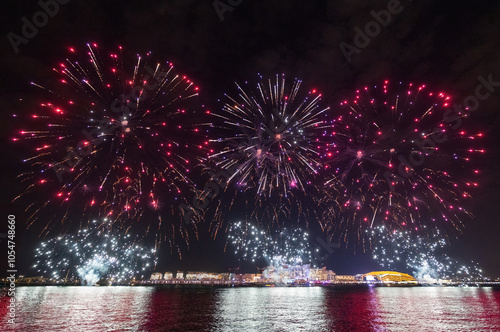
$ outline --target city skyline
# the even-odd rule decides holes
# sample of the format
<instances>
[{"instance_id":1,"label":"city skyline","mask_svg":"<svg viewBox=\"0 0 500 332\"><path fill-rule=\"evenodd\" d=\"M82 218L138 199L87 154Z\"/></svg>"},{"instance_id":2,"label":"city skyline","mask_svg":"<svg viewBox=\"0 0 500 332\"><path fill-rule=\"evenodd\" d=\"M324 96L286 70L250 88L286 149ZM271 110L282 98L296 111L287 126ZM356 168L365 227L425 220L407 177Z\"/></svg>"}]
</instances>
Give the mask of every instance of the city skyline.
<instances>
[{"instance_id":1,"label":"city skyline","mask_svg":"<svg viewBox=\"0 0 500 332\"><path fill-rule=\"evenodd\" d=\"M465 227L457 233L446 233L453 256L461 259L478 261L492 277L499 273L495 253L493 240L481 241L482 237L493 236L489 226L496 227L493 208L498 197L495 190L498 177L494 170L496 151L493 108L498 96L495 91L496 78L494 71L483 70L483 65L462 73L460 83L454 83L453 72L450 66L441 69L439 53L420 57L399 59L395 64L401 71L386 66L376 70L356 71L351 66L373 68L360 61L371 56L371 47L379 49L388 42L383 32L370 38L370 45L356 45L356 41L363 39L356 29L341 38L334 58L321 60L317 65L310 57L303 61L293 50L283 51L283 55L299 66L276 60L271 54L274 47L262 45L258 52L250 52L244 44L239 47L245 50L238 58L228 62L220 60L232 57L223 53L223 45L215 49L216 56L207 60L210 66L200 66L201 60L195 56L183 58L183 51L174 46L182 42L173 35L167 46L155 45L151 46L134 38L135 32L127 30L129 34L113 40L116 29L102 36L90 28L88 36L74 39L63 36L50 52L38 51L35 56L30 50L39 49L45 37L66 23L67 17L57 15L53 21L41 28L38 36L12 50L12 41L6 39L4 60L14 62L28 60L39 63L25 71L16 66L7 71L13 78L5 90L3 101L9 101L5 107L12 111L7 114L3 132L10 141L17 131L29 127L11 118L12 114L30 115L34 108L29 98L41 98L36 90L26 89L30 81L49 85L54 79L51 68L68 55L68 47L84 54L87 42L95 42L99 50L103 49L101 56L123 43L126 62L133 63L135 51L145 54L150 50L155 57L174 62L176 70L189 75L200 87L201 110L219 113L223 107L224 93L235 95L234 81L242 84L247 80L251 86L247 90L250 95L254 85L259 81L257 73L262 72L267 79L284 73L290 83L296 78L302 81L301 91L306 94L314 89L320 92L324 107L336 108L337 100L361 87L381 85L387 79L393 87L401 81L408 85L412 81L429 85L430 89L450 93L456 102L464 102L477 91L489 97L481 101L480 111L463 121L463 127L476 133L484 132L485 157L479 161L478 189L471 191L472 199L465 203L475 218L464 219ZM240 265L255 268L251 263L243 262L236 255L228 254L226 236L220 231L212 244L213 230L210 225L218 216L198 225L203 236L189 244L190 249L181 248L182 261L175 247L171 254L167 236L162 241L159 266L171 265L188 269L198 266L201 270L211 266L221 270ZM13 209L23 226L17 229L28 237L23 244L27 249L20 254L21 269L28 274L35 243L41 239L74 232L82 222L76 211L68 215L67 222L61 223L57 214L65 215L63 210L49 209L41 222L35 222L27 229L29 215L24 212L30 199L36 202L47 195L43 190L27 200L10 201L24 190L14 180L9 180L15 191L15 195L6 192L3 206ZM340 266L349 273L355 273L350 269L358 263L370 271L379 265L372 260L370 249L337 239L333 241L339 248L329 247L328 234L323 233L320 226L314 224L322 219L312 216L307 222L293 212L287 217L281 217L283 222L292 226L308 224L311 232L310 246L325 251L327 265ZM214 31L222 31L229 20L242 19L245 27L250 26L252 5L243 3L232 11L223 12L224 22L219 20L221 13L208 4L208 9L213 10L210 23L200 22L197 28L206 24ZM18 170L28 170L22 160L30 156L29 146L11 142L5 145L9 163L4 166L8 179L14 179L19 174ZM387 32L403 24L399 17L420 17L404 10L413 4L401 3L393 12L387 27ZM254 221L247 216L253 211L242 202L224 217L232 223L238 220ZM431 15L450 21L447 32L459 28L453 15L434 12L425 6ZM319 21L327 22L329 18L319 13L329 5L322 2L310 8ZM364 28L378 17L369 12L360 18L357 26ZM341 73L338 79L327 78L321 69L324 65ZM207 42L200 35L187 44L198 50ZM295 45L295 39L287 33L280 32L284 44ZM416 72L407 65L420 60L429 68L420 67ZM297 41L306 40L310 32L297 30ZM58 12L74 11L79 5L59 6ZM417 34L422 42L429 42L424 31ZM242 66L251 56L256 56L260 60ZM386 9L386 2L373 11L380 14ZM11 26L22 28L13 14ZM313 210L315 205L304 200L303 206ZM454 50L460 46L450 40L447 45ZM267 31L263 25L254 27L252 31ZM228 197L217 196L211 206ZM269 4L269 13L277 9L274 4ZM153 245L157 240L149 238L146 245ZM475 11L483 13L485 7L478 6ZM314 33L327 33L315 27ZM362 12L361 8L342 9ZM250 36L250 32L241 31L242 36ZM387 63L382 58L376 61L383 65ZM231 65L227 69L222 65L223 61ZM160 198L165 201L168 195L161 194ZM234 74L229 68L239 68ZM9 98L9 94L15 94L17 98ZM155 37L147 32L153 42ZM12 27L12 33L20 33ZM223 257L220 261L212 256ZM286 185L294 187L293 181ZM126 11L133 7L122 7ZM483 251L491 254L482 256ZM484 23L478 22L478 29ZM458 8L454 14L461 13Z\"/></svg>"}]
</instances>

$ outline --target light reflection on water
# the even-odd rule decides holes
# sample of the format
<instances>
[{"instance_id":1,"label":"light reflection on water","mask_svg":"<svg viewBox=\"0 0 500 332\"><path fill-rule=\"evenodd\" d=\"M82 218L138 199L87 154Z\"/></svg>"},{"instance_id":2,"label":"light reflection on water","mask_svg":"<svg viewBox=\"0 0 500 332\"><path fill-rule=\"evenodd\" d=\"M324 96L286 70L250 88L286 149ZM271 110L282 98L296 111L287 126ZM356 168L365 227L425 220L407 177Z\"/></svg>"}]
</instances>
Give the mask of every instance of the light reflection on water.
<instances>
[{"instance_id":1,"label":"light reflection on water","mask_svg":"<svg viewBox=\"0 0 500 332\"><path fill-rule=\"evenodd\" d=\"M377 297L379 301L379 306L377 310L381 316L385 326L392 331L410 330L415 331L448 331L452 330L459 331L500 331L500 290L492 290L492 288L480 288L420 287L418 288L377 288ZM399 312L394 308L400 308Z\"/></svg>"},{"instance_id":2,"label":"light reflection on water","mask_svg":"<svg viewBox=\"0 0 500 332\"><path fill-rule=\"evenodd\" d=\"M228 330L230 326L236 331L318 331L327 330L327 310L323 303L324 289L319 287L295 288L273 287L271 288L238 288L221 290L219 294L219 304L216 316L216 330Z\"/></svg>"},{"instance_id":3,"label":"light reflection on water","mask_svg":"<svg viewBox=\"0 0 500 332\"><path fill-rule=\"evenodd\" d=\"M394 287L360 288L345 287L339 288L306 287L288 288L273 287L259 288L223 288L174 286L166 288L140 287L17 287L17 329L8 329L6 322L8 297L0 297L0 331L7 331L262 331L452 331L477 330L495 331L500 330L500 290L489 288L462 288L428 287L398 288Z\"/></svg>"},{"instance_id":4,"label":"light reflection on water","mask_svg":"<svg viewBox=\"0 0 500 332\"><path fill-rule=\"evenodd\" d=\"M127 330L134 331L139 329L147 312L150 297L154 289L143 287L76 287L17 287L16 301L18 305L16 315L16 331L96 331ZM2 311L5 311L4 302L2 297Z\"/></svg>"}]
</instances>

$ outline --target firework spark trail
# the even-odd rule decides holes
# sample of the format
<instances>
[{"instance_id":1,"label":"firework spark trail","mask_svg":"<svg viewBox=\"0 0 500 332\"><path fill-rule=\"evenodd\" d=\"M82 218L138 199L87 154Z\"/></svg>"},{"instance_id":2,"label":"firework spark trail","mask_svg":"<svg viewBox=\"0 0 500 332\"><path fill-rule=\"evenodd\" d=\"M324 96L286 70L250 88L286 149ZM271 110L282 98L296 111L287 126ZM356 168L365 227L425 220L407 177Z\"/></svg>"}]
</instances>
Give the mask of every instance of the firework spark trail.
<instances>
[{"instance_id":1,"label":"firework spark trail","mask_svg":"<svg viewBox=\"0 0 500 332\"><path fill-rule=\"evenodd\" d=\"M270 223L278 222L276 217L283 213L287 219L291 217L289 211L293 210L302 212L302 200L296 197L309 195L308 188L311 180L323 166L318 148L321 137L321 132L328 107L322 106L320 94L313 90L304 95L300 89L302 82L296 79L292 82L286 81L284 76L276 75L275 79L260 79L255 90L236 84L238 92L237 98L226 94L228 100L219 112L213 114L216 118L213 124L220 136L212 141L221 148L209 156L209 161L214 163L214 168L231 172L227 181L226 193L235 192L234 198L229 199L232 204L244 196L249 203L253 200L248 198L253 195L255 208L251 216L260 219L271 219ZM222 226L224 217L216 212L214 219L215 234ZM231 210L232 205L222 204L219 209L226 212ZM261 207L268 210L260 214Z\"/></svg>"},{"instance_id":2,"label":"firework spark trail","mask_svg":"<svg viewBox=\"0 0 500 332\"><path fill-rule=\"evenodd\" d=\"M224 123L221 127L231 134L227 137L219 138L214 142L226 142L234 143L232 147L223 150L210 156L222 169L229 169L233 165L239 165L238 169L231 175L230 180L237 178L238 185L258 186L258 195L270 195L275 191L283 191L285 195L292 188L298 187L303 190L302 176L310 172L315 173L321 165L318 159L319 155L315 150L315 143L316 139L314 135L322 124L318 117L329 108L320 108L318 104L320 96L316 96L311 102L307 97L301 102L297 102L295 98L301 83L296 80L290 90L285 92L286 79L277 77L275 83L268 82L270 86L268 90L261 81L258 85L260 99L248 95L241 86L237 85L242 104L229 96L231 103L225 104L221 114L214 115L223 119Z\"/></svg>"},{"instance_id":3,"label":"firework spark trail","mask_svg":"<svg viewBox=\"0 0 500 332\"><path fill-rule=\"evenodd\" d=\"M370 230L365 230L373 246L372 249L373 258L385 268L397 269L401 268L411 270L414 276L418 279L449 279L463 282L470 281L475 281L484 279L483 272L475 262L466 263L462 263L447 255L444 251L448 244L447 240L438 229L434 229L426 230L424 235L409 231L391 231L382 225Z\"/></svg>"},{"instance_id":4,"label":"firework spark trail","mask_svg":"<svg viewBox=\"0 0 500 332\"><path fill-rule=\"evenodd\" d=\"M342 100L335 112L335 118L330 121L331 126L322 133L331 140L325 156L329 161L324 183L327 193L321 203L326 206L322 224L330 231L344 237L344 241L364 242L363 230L382 224L391 229L417 229L430 222L444 229L462 231L463 220L472 216L463 206L463 201L470 196L469 190L477 185L474 179L480 171L470 169L475 156L485 151L475 146L482 134L455 130L446 115L452 102L447 94L428 91L425 85L418 86L398 84L393 87L386 81L381 85L356 91L355 96Z\"/></svg>"},{"instance_id":5,"label":"firework spark trail","mask_svg":"<svg viewBox=\"0 0 500 332\"><path fill-rule=\"evenodd\" d=\"M77 50L70 48L70 56L54 70L60 78L55 89L32 83L49 94L50 102L42 101L30 117L29 130L20 130L14 141L24 140L35 148L35 155L25 160L33 169L19 176L28 188L21 196L43 191L48 197L43 208L33 206L32 222L36 220L48 207L67 212L77 210L79 214L106 217L127 224L129 220L138 220L147 214L149 222L156 220L159 226L168 214L167 210L177 211L176 207L195 188L189 176L192 168L208 154L204 151L208 143L192 120L201 109L192 103L199 90L192 81L176 73L171 62L155 62L149 52L145 57L138 56L129 75L129 65L123 61L122 48L103 57L96 44L87 44L87 58L79 56ZM165 236L170 241L178 231L187 241L189 236L184 222L173 216L168 218L174 225L175 232Z\"/></svg>"},{"instance_id":6,"label":"firework spark trail","mask_svg":"<svg viewBox=\"0 0 500 332\"><path fill-rule=\"evenodd\" d=\"M299 228L268 232L249 223L238 222L231 224L228 234L228 243L235 249L235 254L239 254L242 259L254 262L262 259L266 260L267 264L275 266L281 266L285 264L294 265L300 265L312 262L312 254L309 247L308 233Z\"/></svg>"},{"instance_id":7,"label":"firework spark trail","mask_svg":"<svg viewBox=\"0 0 500 332\"><path fill-rule=\"evenodd\" d=\"M124 222L147 218L147 231L153 219L161 229L164 223L170 236L163 236L172 244L177 233L189 242L188 225L193 226L197 237L196 223L182 222L178 207L187 202L190 194L203 198L212 194L196 190L189 177L190 170L197 165L229 173L225 180L208 179L224 189L213 209L211 230L214 237L224 226L224 222L234 205L251 207L250 219L281 229L284 223L279 217L303 219L317 208L324 211L319 221L324 230L341 235L346 241L364 242L363 230L383 224L390 229L418 229L428 223L449 229L462 230L464 218L471 216L463 206L463 200L470 197L469 190L478 185L473 178L479 171L463 176L474 154L485 152L474 144L483 134L454 130L453 123L445 117L451 98L443 93L428 92L425 85L392 88L386 80L382 85L356 91L355 96L344 99L332 115L322 104L321 95L314 90L302 94L301 80L288 81L282 76L260 81L253 90L237 84L237 96L228 95L222 110L210 114L217 120L209 124L219 137L211 140L219 149L208 150L209 139L202 135L198 125L189 120L196 113L187 102L197 95L198 88L189 80L176 74L171 63L150 67L150 53L145 57L138 56L132 74L127 74L120 55L112 53L104 60L96 45L88 45L88 60L72 60L77 52L71 47L72 56L54 70L61 76L61 88L53 89L33 84L51 94L52 102L41 102L39 111L31 116L34 126L20 132L13 140L21 138L35 147L35 155L24 160L34 168L20 176L27 187L26 194L42 190L51 194L41 205L33 204L28 207L33 221L49 208L57 208L63 215L61 223L75 210Z\"/></svg>"},{"instance_id":8,"label":"firework spark trail","mask_svg":"<svg viewBox=\"0 0 500 332\"><path fill-rule=\"evenodd\" d=\"M94 220L92 228L79 230L76 234L60 236L41 243L36 250L36 263L34 267L39 272L54 279L68 278L72 281L75 277L83 283L94 284L102 278L106 279L112 282L129 282L135 277L142 277L153 269L156 263L155 250L143 247L129 234L113 233L108 229L109 223L100 228Z\"/></svg>"}]
</instances>

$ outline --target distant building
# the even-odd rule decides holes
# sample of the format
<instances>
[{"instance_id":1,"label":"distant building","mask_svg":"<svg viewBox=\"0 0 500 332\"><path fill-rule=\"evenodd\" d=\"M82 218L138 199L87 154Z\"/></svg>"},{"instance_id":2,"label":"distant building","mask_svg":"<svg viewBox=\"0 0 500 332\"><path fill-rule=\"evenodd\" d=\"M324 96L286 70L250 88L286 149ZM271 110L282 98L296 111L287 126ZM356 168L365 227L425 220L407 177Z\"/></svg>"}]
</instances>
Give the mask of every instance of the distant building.
<instances>
[{"instance_id":1,"label":"distant building","mask_svg":"<svg viewBox=\"0 0 500 332\"><path fill-rule=\"evenodd\" d=\"M33 283L44 283L49 281L49 279L42 276L26 277L26 278L23 276L18 276L20 277L16 280L19 281L20 281L28 283L28 284Z\"/></svg>"},{"instance_id":2,"label":"distant building","mask_svg":"<svg viewBox=\"0 0 500 332\"><path fill-rule=\"evenodd\" d=\"M330 270L326 270L326 267L324 267L320 269L310 269L309 274L309 281L314 282L333 282L335 279L335 274L334 272Z\"/></svg>"},{"instance_id":3,"label":"distant building","mask_svg":"<svg viewBox=\"0 0 500 332\"><path fill-rule=\"evenodd\" d=\"M356 277L353 275L336 275L335 278L335 282L340 283L357 283Z\"/></svg>"},{"instance_id":4,"label":"distant building","mask_svg":"<svg viewBox=\"0 0 500 332\"><path fill-rule=\"evenodd\" d=\"M310 268L310 264L302 265L296 265L283 264L275 266L271 265L264 269L261 279L263 278L269 282L290 284L291 283L304 283L309 280Z\"/></svg>"},{"instance_id":5,"label":"distant building","mask_svg":"<svg viewBox=\"0 0 500 332\"><path fill-rule=\"evenodd\" d=\"M248 274L235 274L232 276L232 280L236 282L245 283L255 282L254 281L256 277L256 274L250 274L246 273Z\"/></svg>"},{"instance_id":6,"label":"distant building","mask_svg":"<svg viewBox=\"0 0 500 332\"><path fill-rule=\"evenodd\" d=\"M257 275L253 274L242 274L242 281L245 282L254 282L255 276Z\"/></svg>"},{"instance_id":7,"label":"distant building","mask_svg":"<svg viewBox=\"0 0 500 332\"><path fill-rule=\"evenodd\" d=\"M201 279L201 280L208 281L212 281L219 280L223 277L219 274L217 273L208 273L206 272L202 274Z\"/></svg>"},{"instance_id":8,"label":"distant building","mask_svg":"<svg viewBox=\"0 0 500 332\"><path fill-rule=\"evenodd\" d=\"M219 274L219 276L220 280L224 281L228 281L231 280L231 274L229 273L223 273Z\"/></svg>"},{"instance_id":9,"label":"distant building","mask_svg":"<svg viewBox=\"0 0 500 332\"><path fill-rule=\"evenodd\" d=\"M255 274L253 282L258 283L262 283L266 282L265 278L264 278L263 274Z\"/></svg>"},{"instance_id":10,"label":"distant building","mask_svg":"<svg viewBox=\"0 0 500 332\"><path fill-rule=\"evenodd\" d=\"M211 281L222 280L225 278L228 278L228 275L208 272L192 272L190 271L186 273L186 275L185 279L188 280Z\"/></svg>"},{"instance_id":11,"label":"distant building","mask_svg":"<svg viewBox=\"0 0 500 332\"><path fill-rule=\"evenodd\" d=\"M408 274L394 271L374 271L363 275L363 281L373 281L387 283L417 283L416 279L412 276Z\"/></svg>"},{"instance_id":12,"label":"distant building","mask_svg":"<svg viewBox=\"0 0 500 332\"><path fill-rule=\"evenodd\" d=\"M288 266L288 276L289 282L306 282L309 280L310 276L310 266L311 265L308 264L304 265L292 265Z\"/></svg>"},{"instance_id":13,"label":"distant building","mask_svg":"<svg viewBox=\"0 0 500 332\"><path fill-rule=\"evenodd\" d=\"M173 273L169 272L165 272L163 278L165 280L172 280L173 278Z\"/></svg>"},{"instance_id":14,"label":"distant building","mask_svg":"<svg viewBox=\"0 0 500 332\"><path fill-rule=\"evenodd\" d=\"M163 273L153 273L150 278L150 280L161 280L163 275L161 274Z\"/></svg>"}]
</instances>

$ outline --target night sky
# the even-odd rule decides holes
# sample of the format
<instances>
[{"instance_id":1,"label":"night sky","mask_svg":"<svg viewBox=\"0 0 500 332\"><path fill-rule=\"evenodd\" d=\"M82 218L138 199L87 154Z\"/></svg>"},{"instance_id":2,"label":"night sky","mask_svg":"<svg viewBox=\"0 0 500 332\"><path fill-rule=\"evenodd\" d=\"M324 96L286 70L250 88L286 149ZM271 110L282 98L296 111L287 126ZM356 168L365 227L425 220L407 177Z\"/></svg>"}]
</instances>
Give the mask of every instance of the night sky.
<instances>
[{"instance_id":1,"label":"night sky","mask_svg":"<svg viewBox=\"0 0 500 332\"><path fill-rule=\"evenodd\" d=\"M391 17L391 22L348 62L339 46L343 42L354 45L355 27L364 28L373 18L369 11L387 9L389 1L249 1L233 1L232 10L217 14L212 0L130 1L87 1L73 0L60 7L58 13L25 44L20 44L17 55L7 37L9 31L21 35L22 17L31 18L40 8L35 1L3 1L2 15L0 92L2 148L2 180L1 209L4 220L1 233L6 232L6 216L15 213L17 221L17 256L20 272L30 276L36 274L30 267L38 236L46 223L40 220L27 230L25 207L31 203L24 200L11 202L25 187L15 178L25 167L21 161L31 155L31 148L25 144L13 144L10 139L20 125L12 119L12 114L30 112L28 101L39 98L28 85L32 81L45 83L55 79L52 67L66 56L66 49L71 46L83 47L89 41L111 49L121 44L132 55L151 51L157 56L175 63L177 70L193 79L201 88L200 98L207 107L214 109L225 92L234 89L234 81L256 80L258 73L269 75L284 73L290 78L297 77L323 92L325 102L331 105L338 101L339 96L363 86L376 84L384 80L424 83L446 91L458 101L473 93L479 82L477 77L493 75L493 80L500 82L500 5L497 1L456 1L446 0L400 1L401 11ZM481 174L478 186L467 206L476 218L467 222L464 234L452 241L451 254L456 258L478 261L490 277L500 276L500 221L496 210L500 205L500 159L499 155L500 127L500 87L487 99L481 102L480 107L467 122L466 127L484 131L486 153L477 161ZM161 247L158 270L206 270L222 272L237 266L248 272L255 272L256 265L238 262L233 254L224 252L225 239L223 234L214 241L206 234L198 241L193 241L189 252L185 252L181 261L169 251L168 245ZM379 268L370 255L337 248L325 265L339 274L356 274ZM6 250L1 260L3 276Z\"/></svg>"}]
</instances>

